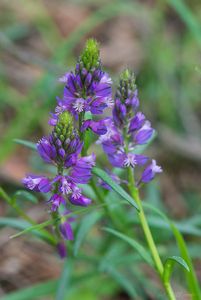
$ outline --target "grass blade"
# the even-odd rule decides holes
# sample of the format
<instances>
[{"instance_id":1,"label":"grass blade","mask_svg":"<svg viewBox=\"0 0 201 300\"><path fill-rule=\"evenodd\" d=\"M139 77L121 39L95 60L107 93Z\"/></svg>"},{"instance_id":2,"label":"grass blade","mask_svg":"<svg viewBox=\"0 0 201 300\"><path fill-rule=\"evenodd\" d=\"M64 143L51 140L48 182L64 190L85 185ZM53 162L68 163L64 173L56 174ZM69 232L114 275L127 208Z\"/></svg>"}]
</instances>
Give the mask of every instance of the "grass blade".
<instances>
[{"instance_id":1,"label":"grass blade","mask_svg":"<svg viewBox=\"0 0 201 300\"><path fill-rule=\"evenodd\" d=\"M79 249L85 238L88 233L93 225L99 220L101 216L100 212L95 211L88 215L84 218L83 219L80 225L78 232L77 232L75 241L74 246L74 252L73 250L75 257L78 253Z\"/></svg>"},{"instance_id":2,"label":"grass blade","mask_svg":"<svg viewBox=\"0 0 201 300\"><path fill-rule=\"evenodd\" d=\"M32 142L20 139L14 139L13 141L18 144L25 146L33 150L36 150L36 144Z\"/></svg>"},{"instance_id":3,"label":"grass blade","mask_svg":"<svg viewBox=\"0 0 201 300\"><path fill-rule=\"evenodd\" d=\"M70 280L72 272L72 261L71 261L67 258L64 263L64 265L62 273L58 282L58 286L56 294L56 300L61 300L65 299L65 294L67 289L69 285Z\"/></svg>"},{"instance_id":4,"label":"grass blade","mask_svg":"<svg viewBox=\"0 0 201 300\"><path fill-rule=\"evenodd\" d=\"M151 266L153 267L154 266L153 261L149 253L140 243L133 239L129 237L124 234L117 231L113 229L109 228L105 227L107 228L102 228L106 231L118 237L126 242L134 248L144 260L145 261Z\"/></svg>"}]
</instances>

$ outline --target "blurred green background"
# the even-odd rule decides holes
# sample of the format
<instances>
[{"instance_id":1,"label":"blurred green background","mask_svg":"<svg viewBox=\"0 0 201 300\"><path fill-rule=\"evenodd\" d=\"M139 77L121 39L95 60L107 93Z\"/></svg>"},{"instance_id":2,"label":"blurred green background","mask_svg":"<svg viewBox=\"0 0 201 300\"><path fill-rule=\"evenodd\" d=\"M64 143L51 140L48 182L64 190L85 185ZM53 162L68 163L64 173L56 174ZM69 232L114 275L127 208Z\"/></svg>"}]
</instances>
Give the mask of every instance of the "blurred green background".
<instances>
[{"instance_id":1,"label":"blurred green background","mask_svg":"<svg viewBox=\"0 0 201 300\"><path fill-rule=\"evenodd\" d=\"M49 113L55 106L55 96L62 94L62 87L58 82L58 77L74 66L78 55L88 37L94 37L100 42L102 63L112 75L115 83L119 73L126 67L133 69L136 73L142 109L159 133L149 152L163 165L164 172L160 179L161 189L157 183L152 183L146 193L158 207L162 206L173 219L184 220L201 213L201 96L201 0L186 1L178 0L111 1L103 0L46 1L0 0L0 128L1 141L0 152L0 178L2 186L11 194L21 187L20 180L31 168L35 163L34 156L27 150L13 142L13 138L26 139L36 142L41 136L49 131L47 123ZM28 245L23 255L19 256L20 249L24 247L24 241L16 241L12 249L6 238L9 232L1 230L0 246L2 250L2 271L0 271L0 295L47 279L57 277L60 271L58 263L53 260L50 250L38 245L33 246ZM187 239L192 246L191 253L195 259L198 276L201 280L200 239L188 236ZM40 212L32 205L26 209L40 222ZM10 213L8 207L1 201L0 215L4 216ZM34 260L39 261L35 271L27 273L26 266L32 265ZM108 299L130 299L125 296ZM49 251L50 259L46 258L45 251ZM42 271L39 277L37 271L39 267ZM95 299L93 295L85 299ZM201 225L199 218L196 224ZM40 250L43 254L37 256Z\"/></svg>"}]
</instances>

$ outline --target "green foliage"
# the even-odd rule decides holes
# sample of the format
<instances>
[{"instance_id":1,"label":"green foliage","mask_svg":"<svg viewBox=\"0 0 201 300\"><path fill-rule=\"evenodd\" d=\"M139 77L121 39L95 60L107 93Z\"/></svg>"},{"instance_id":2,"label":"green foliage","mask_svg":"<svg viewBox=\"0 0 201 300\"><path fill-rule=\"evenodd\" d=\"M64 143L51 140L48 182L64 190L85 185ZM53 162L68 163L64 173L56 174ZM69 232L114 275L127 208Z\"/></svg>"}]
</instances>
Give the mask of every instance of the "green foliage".
<instances>
[{"instance_id":1,"label":"green foliage","mask_svg":"<svg viewBox=\"0 0 201 300\"><path fill-rule=\"evenodd\" d=\"M92 171L93 174L97 176L105 182L117 193L124 199L128 202L138 210L139 210L138 206L135 201L122 187L112 180L110 176L104 171L96 167L94 167Z\"/></svg>"}]
</instances>

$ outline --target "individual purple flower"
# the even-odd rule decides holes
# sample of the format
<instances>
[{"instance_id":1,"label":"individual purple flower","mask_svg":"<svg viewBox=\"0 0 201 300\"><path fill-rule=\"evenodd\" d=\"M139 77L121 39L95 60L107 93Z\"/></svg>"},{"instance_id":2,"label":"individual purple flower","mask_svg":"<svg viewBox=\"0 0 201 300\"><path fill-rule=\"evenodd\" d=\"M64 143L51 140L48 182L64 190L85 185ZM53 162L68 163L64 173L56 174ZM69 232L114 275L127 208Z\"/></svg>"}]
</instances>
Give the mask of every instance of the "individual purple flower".
<instances>
[{"instance_id":1,"label":"individual purple flower","mask_svg":"<svg viewBox=\"0 0 201 300\"><path fill-rule=\"evenodd\" d=\"M89 128L95 133L99 135L103 135L106 134L107 130L105 123L105 120L94 121L92 120L87 120L83 122L81 129L81 131L84 131Z\"/></svg>"},{"instance_id":2,"label":"individual purple flower","mask_svg":"<svg viewBox=\"0 0 201 300\"><path fill-rule=\"evenodd\" d=\"M129 133L133 132L141 128L144 123L146 119L144 114L141 112L137 112L135 116L131 119L129 127Z\"/></svg>"},{"instance_id":3,"label":"individual purple flower","mask_svg":"<svg viewBox=\"0 0 201 300\"><path fill-rule=\"evenodd\" d=\"M73 240L74 238L73 231L71 226L68 220L63 222L59 225L59 229L61 234L65 241L66 240Z\"/></svg>"},{"instance_id":4,"label":"individual purple flower","mask_svg":"<svg viewBox=\"0 0 201 300\"><path fill-rule=\"evenodd\" d=\"M63 241L60 241L57 245L57 250L59 255L61 259L63 259L67 256L67 252L65 244Z\"/></svg>"},{"instance_id":5,"label":"individual purple flower","mask_svg":"<svg viewBox=\"0 0 201 300\"><path fill-rule=\"evenodd\" d=\"M64 198L59 194L53 194L49 201L47 201L51 203L51 209L52 211L56 211L62 203L64 206L65 204L66 203Z\"/></svg>"},{"instance_id":6,"label":"individual purple flower","mask_svg":"<svg viewBox=\"0 0 201 300\"><path fill-rule=\"evenodd\" d=\"M51 189L51 185L49 179L48 179L44 176L35 175L31 174L28 174L24 179L23 177L22 183L29 189L37 192L41 192L46 193L50 191Z\"/></svg>"},{"instance_id":7,"label":"individual purple flower","mask_svg":"<svg viewBox=\"0 0 201 300\"><path fill-rule=\"evenodd\" d=\"M153 179L155 175L155 174L160 173L162 172L162 168L161 167L157 165L155 160L152 160L152 163L146 167L142 174L140 181L141 182L147 183Z\"/></svg>"},{"instance_id":8,"label":"individual purple flower","mask_svg":"<svg viewBox=\"0 0 201 300\"><path fill-rule=\"evenodd\" d=\"M145 121L144 125L135 133L133 134L133 138L136 144L140 144L139 145L147 143L152 136L154 131L152 127L151 129L151 123L149 121Z\"/></svg>"},{"instance_id":9,"label":"individual purple flower","mask_svg":"<svg viewBox=\"0 0 201 300\"><path fill-rule=\"evenodd\" d=\"M52 163L56 157L57 154L56 151L55 145L52 144L50 138L48 137L43 137L37 144L37 148L38 152L43 160L48 163Z\"/></svg>"},{"instance_id":10,"label":"individual purple flower","mask_svg":"<svg viewBox=\"0 0 201 300\"><path fill-rule=\"evenodd\" d=\"M94 165L95 167L95 161L96 157L94 153L93 152L90 156L82 157L77 159L75 164L73 165L71 170L70 173L70 179L71 177L73 181L77 183L88 183L91 177L91 170Z\"/></svg>"},{"instance_id":11,"label":"individual purple flower","mask_svg":"<svg viewBox=\"0 0 201 300\"><path fill-rule=\"evenodd\" d=\"M129 154L125 154L125 158L123 163L124 167L128 167L130 166L134 168L137 165L144 165L147 161L148 159L149 158L143 155L138 154L128 153Z\"/></svg>"}]
</instances>

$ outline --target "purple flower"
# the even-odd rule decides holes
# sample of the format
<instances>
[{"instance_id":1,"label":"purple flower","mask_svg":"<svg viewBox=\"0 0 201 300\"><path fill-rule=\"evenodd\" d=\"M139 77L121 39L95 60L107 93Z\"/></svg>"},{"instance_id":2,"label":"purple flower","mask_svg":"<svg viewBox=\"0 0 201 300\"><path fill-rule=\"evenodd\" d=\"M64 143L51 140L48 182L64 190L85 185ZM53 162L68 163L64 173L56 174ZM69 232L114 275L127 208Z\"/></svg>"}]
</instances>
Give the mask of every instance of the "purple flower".
<instances>
[{"instance_id":1,"label":"purple flower","mask_svg":"<svg viewBox=\"0 0 201 300\"><path fill-rule=\"evenodd\" d=\"M54 145L53 145L48 137L43 137L37 144L37 149L39 154L44 161L48 163L52 163L56 157L56 149Z\"/></svg>"},{"instance_id":2,"label":"purple flower","mask_svg":"<svg viewBox=\"0 0 201 300\"><path fill-rule=\"evenodd\" d=\"M141 128L145 121L145 117L143 113L141 112L137 112L135 116L131 119L129 129L129 133L139 129Z\"/></svg>"},{"instance_id":3,"label":"purple flower","mask_svg":"<svg viewBox=\"0 0 201 300\"><path fill-rule=\"evenodd\" d=\"M59 208L60 204L64 204L65 206L65 202L66 203L64 198L59 194L53 194L49 201L47 201L51 203L51 210L54 211L55 211Z\"/></svg>"},{"instance_id":4,"label":"purple flower","mask_svg":"<svg viewBox=\"0 0 201 300\"><path fill-rule=\"evenodd\" d=\"M146 167L142 174L141 179L140 181L146 183L147 183L153 179L155 175L155 174L160 173L162 172L162 168L161 167L157 165L155 160L152 160L152 163Z\"/></svg>"},{"instance_id":5,"label":"purple flower","mask_svg":"<svg viewBox=\"0 0 201 300\"><path fill-rule=\"evenodd\" d=\"M120 77L120 81L116 93L113 110L113 118L109 118L104 121L107 129L107 132L99 137L97 143L101 144L105 153L106 153L111 164L115 167L123 168L141 166L147 163L148 157L143 155L135 154L136 146L147 143L153 134L154 130L151 126L151 123L146 119L144 114L137 110L139 106L139 102L137 90L135 83L135 77L133 73L128 70L124 71ZM154 164L154 159L151 166L147 167L143 173L142 180L143 182L151 180L155 174L160 172L162 169Z\"/></svg>"},{"instance_id":6,"label":"purple flower","mask_svg":"<svg viewBox=\"0 0 201 300\"><path fill-rule=\"evenodd\" d=\"M147 161L148 159L149 158L143 155L141 155L130 153L127 154L125 154L125 158L123 163L124 167L128 167L130 166L134 168L137 165L144 165Z\"/></svg>"},{"instance_id":7,"label":"purple flower","mask_svg":"<svg viewBox=\"0 0 201 300\"><path fill-rule=\"evenodd\" d=\"M151 123L149 121L145 121L144 125L133 135L134 141L135 139L136 144L141 144L139 145L147 143L149 139L150 139L153 134L154 131L152 127L151 129Z\"/></svg>"},{"instance_id":8,"label":"purple flower","mask_svg":"<svg viewBox=\"0 0 201 300\"><path fill-rule=\"evenodd\" d=\"M48 179L44 176L39 176L31 174L28 174L22 181L23 184L29 189L37 192L41 192L46 193L50 191L51 189L51 185L49 179Z\"/></svg>"},{"instance_id":9,"label":"purple flower","mask_svg":"<svg viewBox=\"0 0 201 300\"><path fill-rule=\"evenodd\" d=\"M62 236L65 240L73 240L74 238L73 232L70 224L68 221L64 221L66 222L62 222L59 226L60 231Z\"/></svg>"},{"instance_id":10,"label":"purple flower","mask_svg":"<svg viewBox=\"0 0 201 300\"><path fill-rule=\"evenodd\" d=\"M105 125L105 120L95 121L91 120L87 120L83 122L81 129L81 131L84 131L89 128L95 133L99 135L103 135L106 134L107 130L106 126Z\"/></svg>"},{"instance_id":11,"label":"purple flower","mask_svg":"<svg viewBox=\"0 0 201 300\"><path fill-rule=\"evenodd\" d=\"M90 156L82 157L77 159L75 164L72 167L70 174L70 179L71 177L73 181L77 183L88 183L91 177L91 170L94 165L95 165L95 161L96 157L94 153L93 152Z\"/></svg>"},{"instance_id":12,"label":"purple flower","mask_svg":"<svg viewBox=\"0 0 201 300\"><path fill-rule=\"evenodd\" d=\"M61 259L63 259L67 256L67 252L66 247L64 243L65 242L59 242L57 245L57 250L59 255Z\"/></svg>"},{"instance_id":13,"label":"purple flower","mask_svg":"<svg viewBox=\"0 0 201 300\"><path fill-rule=\"evenodd\" d=\"M82 206L89 206L87 205L91 204L91 199L88 198L84 196L79 192L81 191L75 191L77 192L73 193L69 200L70 200L70 201L73 205Z\"/></svg>"}]
</instances>

